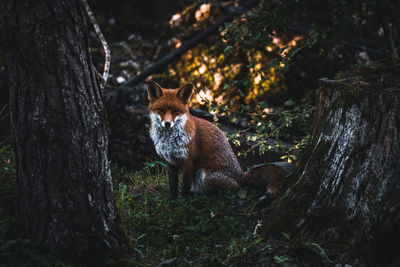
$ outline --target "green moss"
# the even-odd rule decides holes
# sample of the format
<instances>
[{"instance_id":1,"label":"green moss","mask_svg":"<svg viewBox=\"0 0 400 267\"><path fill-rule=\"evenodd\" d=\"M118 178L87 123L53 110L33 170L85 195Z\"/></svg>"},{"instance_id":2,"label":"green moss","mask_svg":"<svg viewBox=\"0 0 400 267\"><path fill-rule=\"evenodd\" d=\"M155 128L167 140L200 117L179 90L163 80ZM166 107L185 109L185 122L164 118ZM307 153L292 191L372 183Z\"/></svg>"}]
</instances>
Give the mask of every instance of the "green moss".
<instances>
[{"instance_id":1,"label":"green moss","mask_svg":"<svg viewBox=\"0 0 400 267\"><path fill-rule=\"evenodd\" d=\"M400 66L396 65L386 65L382 63L377 63L368 67L357 65L350 66L347 70L338 73L335 77L333 87L342 90L341 98L347 103L354 103L354 99L357 99L362 96L376 93L382 90L386 90L389 88L398 87L400 84Z\"/></svg>"}]
</instances>

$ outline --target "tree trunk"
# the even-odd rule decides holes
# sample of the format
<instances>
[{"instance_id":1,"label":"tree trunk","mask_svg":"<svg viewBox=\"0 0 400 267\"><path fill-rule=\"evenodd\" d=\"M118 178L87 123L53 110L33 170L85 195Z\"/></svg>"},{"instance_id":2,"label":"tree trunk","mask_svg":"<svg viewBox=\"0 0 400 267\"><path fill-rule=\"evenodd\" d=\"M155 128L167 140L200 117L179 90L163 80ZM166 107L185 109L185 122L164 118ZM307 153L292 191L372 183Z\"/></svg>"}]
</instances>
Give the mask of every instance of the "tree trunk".
<instances>
[{"instance_id":1,"label":"tree trunk","mask_svg":"<svg viewBox=\"0 0 400 267\"><path fill-rule=\"evenodd\" d=\"M299 180L283 194L270 213L266 215L267 224L262 228L265 236L279 235L283 232L288 233L297 240L310 240L331 251L331 256L337 254L336 260L347 260L358 267L362 263L372 266L387 266L400 263L400 196L400 71L398 67L388 68L376 68L349 71L339 76L333 81L323 80L321 88L319 102L309 146L310 156L299 173Z\"/></svg>"},{"instance_id":2,"label":"tree trunk","mask_svg":"<svg viewBox=\"0 0 400 267\"><path fill-rule=\"evenodd\" d=\"M80 1L69 0L37 1L10 1L0 1L0 43L9 78L12 138L17 164L17 181L18 189L17 222L21 234L36 241L60 256L77 256L89 253L103 254L107 251L125 251L127 245L113 199L112 184L107 158L107 137L105 113L90 54L88 43L88 31Z\"/></svg>"}]
</instances>

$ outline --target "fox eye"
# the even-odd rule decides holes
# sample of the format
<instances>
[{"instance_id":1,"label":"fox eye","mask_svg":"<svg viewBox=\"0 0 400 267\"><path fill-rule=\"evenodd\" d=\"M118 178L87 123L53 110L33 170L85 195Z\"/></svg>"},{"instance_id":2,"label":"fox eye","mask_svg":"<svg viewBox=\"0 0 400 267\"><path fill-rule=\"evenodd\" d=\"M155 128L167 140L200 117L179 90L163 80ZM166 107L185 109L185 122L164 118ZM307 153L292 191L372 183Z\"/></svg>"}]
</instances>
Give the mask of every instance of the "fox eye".
<instances>
[{"instance_id":1,"label":"fox eye","mask_svg":"<svg viewBox=\"0 0 400 267\"><path fill-rule=\"evenodd\" d=\"M163 108L157 108L157 110L156 111L160 113L164 113L165 111L165 109Z\"/></svg>"},{"instance_id":2,"label":"fox eye","mask_svg":"<svg viewBox=\"0 0 400 267\"><path fill-rule=\"evenodd\" d=\"M179 114L182 112L180 110L176 109L174 109L173 112L175 114Z\"/></svg>"}]
</instances>

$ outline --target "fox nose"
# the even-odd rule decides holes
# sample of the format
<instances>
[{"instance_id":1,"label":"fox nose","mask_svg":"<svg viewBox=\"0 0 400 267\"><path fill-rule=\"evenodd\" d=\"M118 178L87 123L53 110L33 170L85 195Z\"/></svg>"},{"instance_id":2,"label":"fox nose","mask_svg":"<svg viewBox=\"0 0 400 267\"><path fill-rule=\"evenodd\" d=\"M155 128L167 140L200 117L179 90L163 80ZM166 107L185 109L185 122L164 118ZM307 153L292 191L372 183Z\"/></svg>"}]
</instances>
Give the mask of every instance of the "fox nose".
<instances>
[{"instance_id":1,"label":"fox nose","mask_svg":"<svg viewBox=\"0 0 400 267\"><path fill-rule=\"evenodd\" d=\"M170 122L165 122L165 127L168 128L172 125L171 124Z\"/></svg>"}]
</instances>

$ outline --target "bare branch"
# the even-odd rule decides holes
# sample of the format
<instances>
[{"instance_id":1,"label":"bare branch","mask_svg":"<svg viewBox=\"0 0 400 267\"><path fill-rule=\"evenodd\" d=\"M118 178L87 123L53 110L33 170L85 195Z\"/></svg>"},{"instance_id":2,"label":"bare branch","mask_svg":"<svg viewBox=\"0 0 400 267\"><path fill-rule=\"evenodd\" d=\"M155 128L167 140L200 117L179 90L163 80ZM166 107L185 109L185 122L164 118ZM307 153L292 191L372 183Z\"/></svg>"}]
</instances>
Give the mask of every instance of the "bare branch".
<instances>
[{"instance_id":1,"label":"bare branch","mask_svg":"<svg viewBox=\"0 0 400 267\"><path fill-rule=\"evenodd\" d=\"M104 37L96 20L86 0L81 0L81 1L84 6L96 33L102 44L104 50L105 56L105 62L104 66L103 75L101 76L102 80L100 84L101 91L102 90L104 90L106 84L108 79L110 66L111 55L109 47Z\"/></svg>"}]
</instances>

